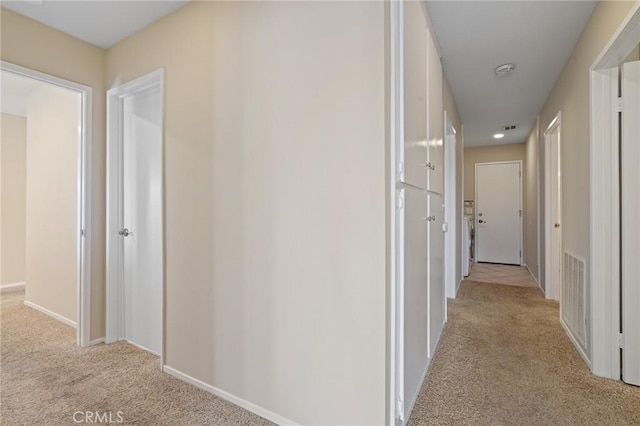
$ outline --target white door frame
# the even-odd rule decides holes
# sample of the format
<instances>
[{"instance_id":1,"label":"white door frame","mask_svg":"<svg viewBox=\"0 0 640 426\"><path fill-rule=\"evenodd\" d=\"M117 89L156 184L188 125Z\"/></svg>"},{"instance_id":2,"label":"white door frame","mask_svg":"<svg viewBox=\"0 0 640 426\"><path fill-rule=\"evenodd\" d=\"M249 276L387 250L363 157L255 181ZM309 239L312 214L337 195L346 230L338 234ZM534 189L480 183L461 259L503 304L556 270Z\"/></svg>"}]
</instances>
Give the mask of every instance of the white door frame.
<instances>
[{"instance_id":1,"label":"white door frame","mask_svg":"<svg viewBox=\"0 0 640 426\"><path fill-rule=\"evenodd\" d=\"M93 342L90 339L91 282L91 252L92 238L91 215L91 177L92 161L91 157L92 137L92 88L87 86L37 71L4 61L0 61L0 70L5 72L75 91L81 96L81 111L79 135L79 146L77 162L78 179L77 186L77 230L77 253L76 257L77 267L77 344L83 347L101 342L101 338Z\"/></svg>"},{"instance_id":2,"label":"white door frame","mask_svg":"<svg viewBox=\"0 0 640 426\"><path fill-rule=\"evenodd\" d=\"M123 238L117 233L123 228L123 207L122 203L123 193L123 102L126 97L134 95L153 87L158 87L160 91L163 109L164 103L164 70L160 69L107 91L107 204L106 227L107 260L106 265L106 343L112 343L123 338L123 307L124 255ZM164 318L164 307L165 277L163 264L162 277L162 293L161 297L162 311L161 351L160 356L162 368L164 364L164 353L165 349L164 340L165 333ZM164 130L161 137L161 149L164 154ZM161 250L163 260L165 254L163 237ZM164 189L163 187L161 203L164 207ZM164 164L161 164L161 173L164 178ZM160 127L164 128L163 112ZM162 221L164 225L164 213Z\"/></svg>"},{"instance_id":3,"label":"white door frame","mask_svg":"<svg viewBox=\"0 0 640 426\"><path fill-rule=\"evenodd\" d=\"M551 188L552 172L558 172L558 200L556 200L559 218L562 225L562 207L561 203L562 197L561 164L561 112L559 112L549 124L544 132L544 162L545 214L544 218L545 230L545 287L544 294L547 299L560 300L561 288L561 281L554 285L552 270L551 266L553 262L552 255L552 209ZM558 131L558 139L557 154L558 170L551 171L551 134L557 129ZM556 260L562 271L562 234L560 231L557 243L559 247L560 258Z\"/></svg>"},{"instance_id":4,"label":"white door frame","mask_svg":"<svg viewBox=\"0 0 640 426\"><path fill-rule=\"evenodd\" d=\"M478 166L487 165L505 164L518 163L520 170L519 186L520 192L519 202L520 218L520 236L519 240L520 244L520 266L523 266L524 261L523 244L523 219L524 215L523 208L523 180L522 178L523 164L522 160L513 160L511 161L487 162L475 163L475 173L474 218L476 225L478 222L478 178ZM478 257L477 245L478 241L478 232L476 227L474 243L474 250L476 261Z\"/></svg>"},{"instance_id":5,"label":"white door frame","mask_svg":"<svg viewBox=\"0 0 640 426\"><path fill-rule=\"evenodd\" d=\"M455 298L457 289L456 276L457 253L456 249L457 235L457 228L456 169L456 147L457 143L456 138L456 131L446 110L444 116L445 142L445 185L444 189L445 195L445 222L447 225L447 231L445 235L445 276L446 296L449 298Z\"/></svg>"},{"instance_id":6,"label":"white door frame","mask_svg":"<svg viewBox=\"0 0 640 426\"><path fill-rule=\"evenodd\" d=\"M626 17L590 68L590 230L590 263L589 272L591 320L591 364L594 375L620 380L619 336L620 326L620 286L611 283L620 283L620 266L619 149L618 145L619 137L617 110L618 84L618 67L625 58L627 53L640 41L640 2L636 2Z\"/></svg>"},{"instance_id":7,"label":"white door frame","mask_svg":"<svg viewBox=\"0 0 640 426\"><path fill-rule=\"evenodd\" d=\"M388 81L389 99L388 118L390 123L386 150L388 159L387 168L387 242L388 264L386 280L387 284L387 348L386 385L387 392L386 425L399 425L404 423L404 406L400 401L404 401L404 284L403 273L404 244L402 231L404 217L398 210L403 201L404 191L400 185L402 169L398 164L403 158L404 124L404 93L403 80L404 68L403 45L404 24L403 17L404 11L402 2L398 1L387 2L389 9L389 38L390 76Z\"/></svg>"}]
</instances>

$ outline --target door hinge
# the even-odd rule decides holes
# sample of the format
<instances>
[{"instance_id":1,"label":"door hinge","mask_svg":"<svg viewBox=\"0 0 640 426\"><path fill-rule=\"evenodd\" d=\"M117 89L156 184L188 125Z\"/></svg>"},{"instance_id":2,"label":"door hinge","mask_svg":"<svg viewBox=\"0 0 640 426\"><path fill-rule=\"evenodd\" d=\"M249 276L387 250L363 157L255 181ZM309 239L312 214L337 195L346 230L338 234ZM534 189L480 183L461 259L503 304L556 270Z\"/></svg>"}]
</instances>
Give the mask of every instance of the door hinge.
<instances>
[{"instance_id":1,"label":"door hinge","mask_svg":"<svg viewBox=\"0 0 640 426\"><path fill-rule=\"evenodd\" d=\"M519 210L519 217L522 217L522 210Z\"/></svg>"},{"instance_id":2,"label":"door hinge","mask_svg":"<svg viewBox=\"0 0 640 426\"><path fill-rule=\"evenodd\" d=\"M622 97L618 97L617 102L617 110L618 112L622 112L623 110L623 99Z\"/></svg>"},{"instance_id":3,"label":"door hinge","mask_svg":"<svg viewBox=\"0 0 640 426\"><path fill-rule=\"evenodd\" d=\"M398 210L402 210L404 207L404 191L401 190L397 192L397 195L396 206Z\"/></svg>"},{"instance_id":4,"label":"door hinge","mask_svg":"<svg viewBox=\"0 0 640 426\"><path fill-rule=\"evenodd\" d=\"M520 250L519 254L519 258L522 259L522 251Z\"/></svg>"},{"instance_id":5,"label":"door hinge","mask_svg":"<svg viewBox=\"0 0 640 426\"><path fill-rule=\"evenodd\" d=\"M405 418L404 411L404 401L400 399L397 399L396 402L396 413L398 418L402 421L404 421L404 416Z\"/></svg>"},{"instance_id":6,"label":"door hinge","mask_svg":"<svg viewBox=\"0 0 640 426\"><path fill-rule=\"evenodd\" d=\"M397 168L397 180L400 181L404 181L404 164L403 162L399 162Z\"/></svg>"},{"instance_id":7,"label":"door hinge","mask_svg":"<svg viewBox=\"0 0 640 426\"><path fill-rule=\"evenodd\" d=\"M80 230L80 234L83 238L84 237L86 233L85 230L86 229L82 229Z\"/></svg>"},{"instance_id":8,"label":"door hinge","mask_svg":"<svg viewBox=\"0 0 640 426\"><path fill-rule=\"evenodd\" d=\"M618 347L622 349L624 348L624 336L621 332L618 336Z\"/></svg>"}]
</instances>

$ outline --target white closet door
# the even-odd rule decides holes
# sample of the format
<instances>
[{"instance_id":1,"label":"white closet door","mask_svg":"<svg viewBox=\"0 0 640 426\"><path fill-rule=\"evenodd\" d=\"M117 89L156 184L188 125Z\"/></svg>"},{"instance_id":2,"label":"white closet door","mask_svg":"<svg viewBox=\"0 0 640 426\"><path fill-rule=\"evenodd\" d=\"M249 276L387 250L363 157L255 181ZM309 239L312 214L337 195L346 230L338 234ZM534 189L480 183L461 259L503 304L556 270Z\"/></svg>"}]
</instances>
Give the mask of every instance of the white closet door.
<instances>
[{"instance_id":1,"label":"white closet door","mask_svg":"<svg viewBox=\"0 0 640 426\"><path fill-rule=\"evenodd\" d=\"M427 181L427 87L427 42L428 34L420 2L404 2L404 40L403 44L404 80L404 143L403 158L399 161L404 161L404 182L426 189Z\"/></svg>"},{"instance_id":2,"label":"white closet door","mask_svg":"<svg viewBox=\"0 0 640 426\"><path fill-rule=\"evenodd\" d=\"M404 389L405 415L408 416L410 407L420 390L420 382L429 363L428 344L428 308L427 267L428 263L427 238L428 223L427 218L427 198L424 192L416 189L406 189L404 200Z\"/></svg>"},{"instance_id":3,"label":"white closet door","mask_svg":"<svg viewBox=\"0 0 640 426\"><path fill-rule=\"evenodd\" d=\"M442 65L432 37L429 34L428 41L428 109L428 160L429 166L427 171L428 179L427 189L440 194L444 194L444 119L442 95Z\"/></svg>"},{"instance_id":4,"label":"white closet door","mask_svg":"<svg viewBox=\"0 0 640 426\"><path fill-rule=\"evenodd\" d=\"M622 113L621 172L622 177L621 192L622 230L621 234L622 242L622 310L623 356L622 377L625 382L636 385L640 385L640 319L640 255L640 169L638 165L640 161L640 61L635 61L622 65L622 87L623 109Z\"/></svg>"},{"instance_id":5,"label":"white closet door","mask_svg":"<svg viewBox=\"0 0 640 426\"><path fill-rule=\"evenodd\" d=\"M442 228L444 221L443 198L436 195L428 195L428 213L429 217L428 226L428 276L429 288L428 293L429 315L429 357L432 357L434 353L446 320L446 297L444 275L444 235Z\"/></svg>"}]
</instances>

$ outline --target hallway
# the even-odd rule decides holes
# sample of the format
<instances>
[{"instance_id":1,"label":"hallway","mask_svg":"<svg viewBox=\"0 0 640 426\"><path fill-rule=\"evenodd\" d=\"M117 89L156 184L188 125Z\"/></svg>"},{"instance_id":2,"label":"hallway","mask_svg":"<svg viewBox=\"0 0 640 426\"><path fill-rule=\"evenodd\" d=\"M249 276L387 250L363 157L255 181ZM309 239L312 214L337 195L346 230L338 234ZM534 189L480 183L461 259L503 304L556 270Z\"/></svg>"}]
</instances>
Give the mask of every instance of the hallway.
<instances>
[{"instance_id":1,"label":"hallway","mask_svg":"<svg viewBox=\"0 0 640 426\"><path fill-rule=\"evenodd\" d=\"M623 425L640 424L640 389L618 382L593 376L559 324L559 303L546 300L536 288L464 280L456 300L448 300L449 320L438 347L409 422L413 425L471 424L476 425L570 425Z\"/></svg>"}]
</instances>

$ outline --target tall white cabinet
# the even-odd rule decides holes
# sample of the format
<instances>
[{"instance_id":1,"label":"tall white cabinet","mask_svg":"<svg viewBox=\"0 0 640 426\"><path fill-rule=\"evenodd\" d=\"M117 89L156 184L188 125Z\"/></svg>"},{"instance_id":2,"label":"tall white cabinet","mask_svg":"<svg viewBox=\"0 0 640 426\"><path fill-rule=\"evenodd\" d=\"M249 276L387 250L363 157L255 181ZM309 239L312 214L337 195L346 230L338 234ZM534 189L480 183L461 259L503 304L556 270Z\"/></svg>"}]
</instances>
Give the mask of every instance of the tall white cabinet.
<instances>
[{"instance_id":1,"label":"tall white cabinet","mask_svg":"<svg viewBox=\"0 0 640 426\"><path fill-rule=\"evenodd\" d=\"M396 150L399 163L397 190L399 210L399 244L402 248L399 262L402 305L400 309L401 321L399 341L398 396L399 423L407 421L419 392L425 375L441 334L446 318L444 271L444 236L443 232L444 214L444 152L443 139L444 129L442 99L442 73L441 62L428 28L423 5L419 2L404 2L401 15L402 59L404 67L400 84L402 96L402 145Z\"/></svg>"}]
</instances>

